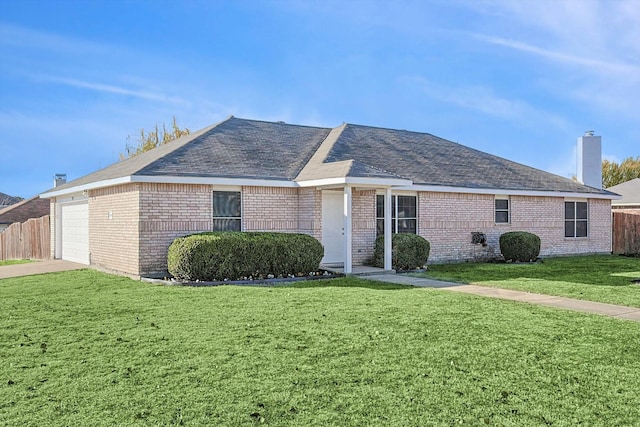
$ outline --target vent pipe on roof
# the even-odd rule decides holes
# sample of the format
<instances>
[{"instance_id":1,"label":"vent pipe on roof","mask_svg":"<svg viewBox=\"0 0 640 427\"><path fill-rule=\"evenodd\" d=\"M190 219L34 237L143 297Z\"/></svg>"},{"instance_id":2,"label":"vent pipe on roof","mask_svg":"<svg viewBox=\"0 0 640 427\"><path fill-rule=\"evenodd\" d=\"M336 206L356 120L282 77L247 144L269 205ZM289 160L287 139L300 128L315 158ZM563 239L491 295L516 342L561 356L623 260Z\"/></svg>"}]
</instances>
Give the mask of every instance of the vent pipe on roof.
<instances>
[{"instance_id":1,"label":"vent pipe on roof","mask_svg":"<svg viewBox=\"0 0 640 427\"><path fill-rule=\"evenodd\" d=\"M55 174L54 177L54 187L57 187L61 185L66 183L66 174Z\"/></svg>"},{"instance_id":2,"label":"vent pipe on roof","mask_svg":"<svg viewBox=\"0 0 640 427\"><path fill-rule=\"evenodd\" d=\"M602 165L601 142L601 136L594 136L594 130L586 131L584 135L578 138L577 153L577 180L585 185L600 189L602 189Z\"/></svg>"}]
</instances>

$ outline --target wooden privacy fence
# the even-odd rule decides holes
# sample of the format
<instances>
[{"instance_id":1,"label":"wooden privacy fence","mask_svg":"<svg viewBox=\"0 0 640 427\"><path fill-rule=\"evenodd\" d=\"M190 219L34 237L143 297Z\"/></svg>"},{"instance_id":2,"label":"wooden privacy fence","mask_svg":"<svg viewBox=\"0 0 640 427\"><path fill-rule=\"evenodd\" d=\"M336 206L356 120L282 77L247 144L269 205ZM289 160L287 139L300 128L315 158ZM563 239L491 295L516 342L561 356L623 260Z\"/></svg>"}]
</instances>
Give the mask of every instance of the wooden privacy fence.
<instances>
[{"instance_id":1,"label":"wooden privacy fence","mask_svg":"<svg viewBox=\"0 0 640 427\"><path fill-rule=\"evenodd\" d=\"M613 211L613 254L634 255L640 254L640 214L632 213L619 212Z\"/></svg>"},{"instance_id":2,"label":"wooden privacy fence","mask_svg":"<svg viewBox=\"0 0 640 427\"><path fill-rule=\"evenodd\" d=\"M0 233L0 260L21 259L46 259L50 258L50 218L48 214L42 217L30 219L23 223L15 223L10 225L7 229Z\"/></svg>"}]
</instances>

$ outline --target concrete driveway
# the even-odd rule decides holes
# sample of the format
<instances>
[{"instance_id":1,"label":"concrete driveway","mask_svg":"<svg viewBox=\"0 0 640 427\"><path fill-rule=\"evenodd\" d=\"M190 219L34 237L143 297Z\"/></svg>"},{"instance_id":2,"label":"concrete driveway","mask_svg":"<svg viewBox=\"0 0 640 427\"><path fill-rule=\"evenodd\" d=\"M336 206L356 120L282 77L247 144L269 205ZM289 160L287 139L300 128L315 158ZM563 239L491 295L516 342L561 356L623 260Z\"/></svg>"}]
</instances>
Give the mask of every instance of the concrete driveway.
<instances>
[{"instance_id":1,"label":"concrete driveway","mask_svg":"<svg viewBox=\"0 0 640 427\"><path fill-rule=\"evenodd\" d=\"M0 279L23 276L41 274L82 269L89 267L85 265L62 260L44 260L42 261L36 261L28 263L0 266Z\"/></svg>"}]
</instances>

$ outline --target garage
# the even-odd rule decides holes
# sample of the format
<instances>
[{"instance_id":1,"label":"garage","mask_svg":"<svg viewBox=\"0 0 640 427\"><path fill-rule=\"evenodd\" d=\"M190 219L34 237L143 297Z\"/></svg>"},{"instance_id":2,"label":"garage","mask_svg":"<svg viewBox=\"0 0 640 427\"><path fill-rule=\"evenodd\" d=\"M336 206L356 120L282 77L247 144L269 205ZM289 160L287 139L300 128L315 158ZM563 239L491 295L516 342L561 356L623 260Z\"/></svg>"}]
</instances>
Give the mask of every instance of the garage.
<instances>
[{"instance_id":1,"label":"garage","mask_svg":"<svg viewBox=\"0 0 640 427\"><path fill-rule=\"evenodd\" d=\"M90 261L89 256L88 221L88 202L85 200L78 202L66 203L61 206L60 216L61 215L59 224L61 225L61 251L60 258L70 261L89 265Z\"/></svg>"}]
</instances>

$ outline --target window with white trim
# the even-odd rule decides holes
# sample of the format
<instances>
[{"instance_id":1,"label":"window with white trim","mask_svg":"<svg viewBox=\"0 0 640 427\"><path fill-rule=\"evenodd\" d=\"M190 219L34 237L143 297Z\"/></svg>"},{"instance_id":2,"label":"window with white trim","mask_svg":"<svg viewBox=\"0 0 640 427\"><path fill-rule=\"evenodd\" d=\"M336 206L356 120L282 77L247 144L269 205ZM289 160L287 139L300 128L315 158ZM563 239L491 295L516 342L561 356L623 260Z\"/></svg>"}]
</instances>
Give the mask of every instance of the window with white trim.
<instances>
[{"instance_id":1,"label":"window with white trim","mask_svg":"<svg viewBox=\"0 0 640 427\"><path fill-rule=\"evenodd\" d=\"M588 206L587 202L577 201L565 201L565 237L588 237Z\"/></svg>"},{"instance_id":2,"label":"window with white trim","mask_svg":"<svg viewBox=\"0 0 640 427\"><path fill-rule=\"evenodd\" d=\"M417 234L417 196L396 195L392 195L392 233L406 233ZM377 195L376 200L376 228L377 236L384 235L384 213L385 195Z\"/></svg>"},{"instance_id":3,"label":"window with white trim","mask_svg":"<svg viewBox=\"0 0 640 427\"><path fill-rule=\"evenodd\" d=\"M213 191L213 231L241 231L241 193L237 191Z\"/></svg>"},{"instance_id":4,"label":"window with white trim","mask_svg":"<svg viewBox=\"0 0 640 427\"><path fill-rule=\"evenodd\" d=\"M510 223L510 201L509 197L496 196L494 210L495 208L495 223Z\"/></svg>"}]
</instances>

